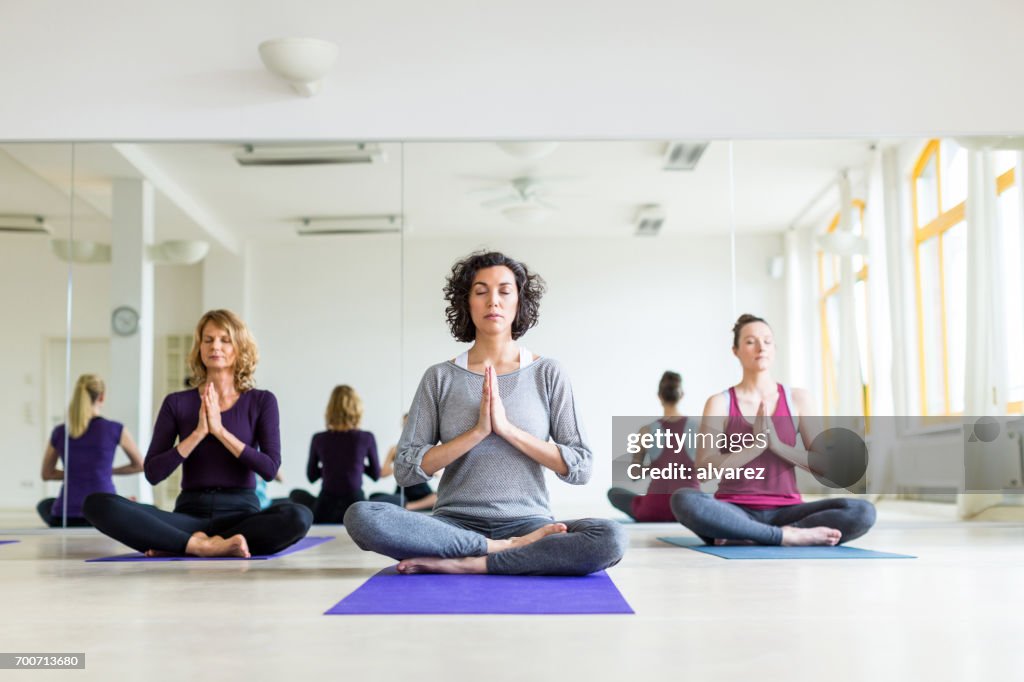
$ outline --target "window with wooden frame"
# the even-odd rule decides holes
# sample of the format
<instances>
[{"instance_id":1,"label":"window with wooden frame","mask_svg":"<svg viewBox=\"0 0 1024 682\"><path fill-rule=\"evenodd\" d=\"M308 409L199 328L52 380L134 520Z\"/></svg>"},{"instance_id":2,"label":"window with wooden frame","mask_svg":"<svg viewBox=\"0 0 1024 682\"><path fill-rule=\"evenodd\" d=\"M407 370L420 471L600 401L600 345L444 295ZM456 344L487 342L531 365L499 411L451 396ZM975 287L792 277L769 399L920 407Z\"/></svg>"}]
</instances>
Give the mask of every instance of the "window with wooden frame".
<instances>
[{"instance_id":1,"label":"window with wooden frame","mask_svg":"<svg viewBox=\"0 0 1024 682\"><path fill-rule=\"evenodd\" d=\"M962 414L964 409L967 293L967 241L966 204L968 185L968 151L951 140L932 139L928 142L916 162L911 176L914 231L914 254L918 341L920 407L922 416ZM991 267L1000 267L1007 277L1003 293L1009 348L1020 348L1024 338L1021 318L1024 312L1021 300L1020 197L1015 185L1016 153L997 152L995 156L1004 263L993 263ZM1009 410L1019 412L1024 406L1024 365L1012 352L1008 354L1012 373Z\"/></svg>"},{"instance_id":2,"label":"window with wooden frame","mask_svg":"<svg viewBox=\"0 0 1024 682\"><path fill-rule=\"evenodd\" d=\"M819 290L819 315L821 324L823 396L824 414L831 415L838 407L839 401L837 369L841 354L839 299L841 264L839 255L818 251ZM870 372L868 296L867 285L868 267L863 256L854 254L852 265L854 276L855 321L860 359L863 416L870 418L870 391L869 380ZM853 199L851 215L853 221L852 232L864 237L864 221L865 203L859 199ZM839 228L840 214L837 210L826 229L828 233L834 232Z\"/></svg>"}]
</instances>

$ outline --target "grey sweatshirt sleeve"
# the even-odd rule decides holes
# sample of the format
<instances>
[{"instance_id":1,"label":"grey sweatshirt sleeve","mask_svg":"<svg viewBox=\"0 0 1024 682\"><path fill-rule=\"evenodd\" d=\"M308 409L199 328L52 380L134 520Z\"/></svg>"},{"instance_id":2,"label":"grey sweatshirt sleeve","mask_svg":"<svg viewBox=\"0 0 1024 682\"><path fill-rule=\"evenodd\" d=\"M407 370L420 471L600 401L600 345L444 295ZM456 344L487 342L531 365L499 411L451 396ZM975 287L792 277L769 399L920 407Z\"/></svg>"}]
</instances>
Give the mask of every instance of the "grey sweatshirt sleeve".
<instances>
[{"instance_id":1,"label":"grey sweatshirt sleeve","mask_svg":"<svg viewBox=\"0 0 1024 682\"><path fill-rule=\"evenodd\" d=\"M394 468L394 475L398 485L404 487L428 481L432 478L421 467L425 454L439 442L439 425L438 402L439 397L438 374L435 368L431 367L424 374L409 410L407 421L398 444Z\"/></svg>"},{"instance_id":2,"label":"grey sweatshirt sleeve","mask_svg":"<svg viewBox=\"0 0 1024 682\"><path fill-rule=\"evenodd\" d=\"M568 468L567 475L556 474L561 480L574 485L583 485L589 481L592 473L593 454L588 444L581 420L577 410L570 382L565 372L557 362L550 361L550 369L547 374L546 379L549 400L551 440L555 443Z\"/></svg>"}]
</instances>

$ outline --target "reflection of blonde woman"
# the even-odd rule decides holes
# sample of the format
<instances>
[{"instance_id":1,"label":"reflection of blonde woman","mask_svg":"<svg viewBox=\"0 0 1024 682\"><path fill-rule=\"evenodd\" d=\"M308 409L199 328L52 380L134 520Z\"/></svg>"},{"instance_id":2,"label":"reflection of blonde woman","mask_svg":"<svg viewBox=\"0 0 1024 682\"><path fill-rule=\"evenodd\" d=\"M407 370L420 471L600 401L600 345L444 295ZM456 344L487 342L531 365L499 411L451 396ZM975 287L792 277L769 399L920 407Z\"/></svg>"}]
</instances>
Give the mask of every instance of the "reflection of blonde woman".
<instances>
[{"instance_id":1,"label":"reflection of blonde woman","mask_svg":"<svg viewBox=\"0 0 1024 682\"><path fill-rule=\"evenodd\" d=\"M159 412L144 465L147 478L154 485L182 466L182 489L173 512L145 507L109 493L92 494L84 503L84 515L101 531L141 552L246 557L276 553L303 537L311 524L311 514L300 506L287 503L261 511L254 491L256 474L269 481L281 465L278 404L273 392L254 388L253 375L258 358L256 344L244 323L229 310L215 310L205 313L198 322L189 359L194 389L168 394Z\"/></svg>"},{"instance_id":2,"label":"reflection of blonde woman","mask_svg":"<svg viewBox=\"0 0 1024 682\"><path fill-rule=\"evenodd\" d=\"M131 474L143 471L142 457L131 435L120 423L108 420L99 415L105 399L105 384L99 376L85 373L77 380L68 412L68 420L54 429L45 451L42 469L42 480L64 481L59 497L43 499L36 509L49 526L62 526L65 488L67 492L67 522L69 526L86 526L90 525L82 515L82 505L85 498L95 492L115 493L112 475ZM131 463L114 468L113 461L118 445L128 454ZM71 457L65 457L64 446L66 432ZM57 468L58 459L65 463L64 470Z\"/></svg>"},{"instance_id":3,"label":"reflection of blonde woman","mask_svg":"<svg viewBox=\"0 0 1024 682\"><path fill-rule=\"evenodd\" d=\"M364 473L375 481L380 478L381 472L375 439L372 433L359 429L363 414L363 401L352 387L339 384L332 392L325 415L327 430L314 435L311 443L306 475L311 484L323 478L321 493L317 498L304 490L293 490L289 496L291 500L309 507L314 511L314 522L318 524L337 524L342 522L345 513L351 504L365 499L361 486Z\"/></svg>"}]
</instances>

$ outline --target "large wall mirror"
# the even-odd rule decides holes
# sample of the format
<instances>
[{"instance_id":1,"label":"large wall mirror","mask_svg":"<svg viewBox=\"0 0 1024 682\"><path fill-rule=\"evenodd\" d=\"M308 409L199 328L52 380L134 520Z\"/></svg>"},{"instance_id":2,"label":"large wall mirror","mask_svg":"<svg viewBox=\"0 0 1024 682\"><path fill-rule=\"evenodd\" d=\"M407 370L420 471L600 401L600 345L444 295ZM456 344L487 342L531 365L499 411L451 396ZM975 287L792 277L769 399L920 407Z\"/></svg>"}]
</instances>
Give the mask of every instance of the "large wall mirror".
<instances>
[{"instance_id":1,"label":"large wall mirror","mask_svg":"<svg viewBox=\"0 0 1024 682\"><path fill-rule=\"evenodd\" d=\"M550 484L552 505L560 515L613 513L605 497L617 456L611 417L660 414L656 388L665 369L683 375L682 412L697 418L707 398L739 380L730 331L737 314L751 312L771 321L777 344L774 371L779 381L808 389L821 415L853 417L874 439L891 438L884 451L934 447L935 438L962 438L956 419L970 414L1015 415L1024 411L1024 368L1011 350L1023 344L1021 159L1011 140L919 139L889 140L321 143L144 143L8 144L0 148L0 229L8 389L1 414L12 450L11 475L3 477L2 525L41 528L40 501L57 496L62 483L39 476L56 427L66 422L82 377L102 379L103 399L94 413L124 426L143 455L163 397L186 386L195 323L206 309L231 308L249 325L261 350L256 385L274 391L281 407L282 477L265 487L267 500L320 488L305 479L310 438L321 429L332 388L347 383L364 401L363 428L375 434L381 460L399 437L402 419L425 368L466 350L448 333L442 287L454 261L480 248L500 250L527 263L548 282L539 323L522 341L532 352L559 360L570 376L595 456L594 481L584 488ZM867 492L962 492L964 469L904 467L896 456L875 458L867 475ZM119 448L112 464L117 493L170 509L181 483L173 476L152 487ZM1020 439L1004 439L991 494L1006 502L1022 484ZM364 481L366 493L394 491L394 480ZM807 492L829 492L807 476Z\"/></svg>"},{"instance_id":2,"label":"large wall mirror","mask_svg":"<svg viewBox=\"0 0 1024 682\"><path fill-rule=\"evenodd\" d=\"M40 527L42 522L36 511L37 506L49 515L61 484L56 477L61 465L54 460L47 482L41 476L44 451L63 448L63 439L53 429L63 422L66 399L69 264L67 260L74 215L85 208L72 194L72 144L5 144L0 147L0 289L0 306L4 322L2 363L10 384L3 392L1 411L9 465L0 485L0 523L4 527Z\"/></svg>"}]
</instances>

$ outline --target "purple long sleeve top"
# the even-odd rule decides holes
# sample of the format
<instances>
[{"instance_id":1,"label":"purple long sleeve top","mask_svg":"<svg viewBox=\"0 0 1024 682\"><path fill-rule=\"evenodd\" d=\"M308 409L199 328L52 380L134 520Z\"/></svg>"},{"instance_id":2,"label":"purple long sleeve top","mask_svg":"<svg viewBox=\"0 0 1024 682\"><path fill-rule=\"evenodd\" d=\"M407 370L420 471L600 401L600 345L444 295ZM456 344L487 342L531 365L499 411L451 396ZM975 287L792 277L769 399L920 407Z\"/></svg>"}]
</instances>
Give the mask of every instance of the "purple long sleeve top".
<instances>
[{"instance_id":1,"label":"purple long sleeve top","mask_svg":"<svg viewBox=\"0 0 1024 682\"><path fill-rule=\"evenodd\" d=\"M182 490L212 488L255 488L257 473L268 482L274 478L281 464L281 447L277 398L269 391L253 389L243 392L231 408L220 413L223 427L246 445L240 457L236 457L212 435L207 435L185 459L175 448L178 441L192 433L197 428L201 400L197 388L170 394L165 398L158 415L144 464L145 477L153 485L167 478L179 465L183 467Z\"/></svg>"},{"instance_id":2,"label":"purple long sleeve top","mask_svg":"<svg viewBox=\"0 0 1024 682\"><path fill-rule=\"evenodd\" d=\"M345 431L326 431L315 434L312 439L307 467L307 477L311 483L323 477L322 492L332 495L347 496L361 490L362 476L365 472L372 480L378 480L381 474L375 438L371 432L352 429Z\"/></svg>"}]
</instances>

